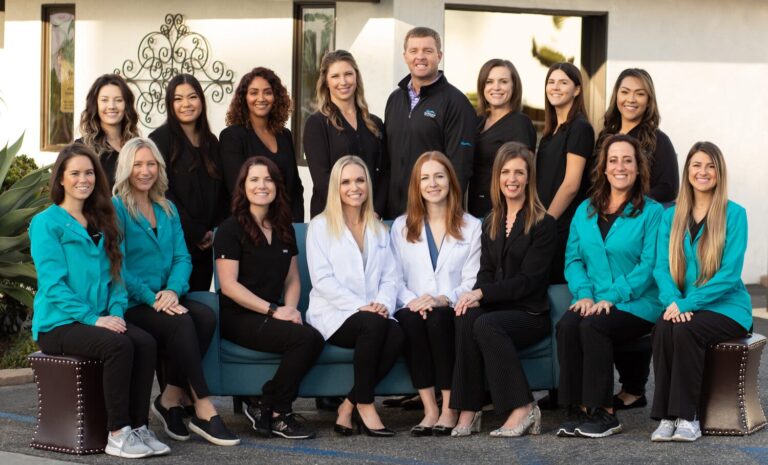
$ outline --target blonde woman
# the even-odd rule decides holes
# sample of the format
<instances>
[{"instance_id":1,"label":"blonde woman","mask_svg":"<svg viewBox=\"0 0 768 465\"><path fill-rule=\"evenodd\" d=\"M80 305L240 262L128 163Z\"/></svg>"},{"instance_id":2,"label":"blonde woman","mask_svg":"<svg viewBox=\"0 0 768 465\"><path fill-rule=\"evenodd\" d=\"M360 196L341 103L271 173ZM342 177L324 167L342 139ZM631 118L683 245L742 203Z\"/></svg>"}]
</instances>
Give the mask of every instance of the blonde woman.
<instances>
[{"instance_id":1,"label":"blonde woman","mask_svg":"<svg viewBox=\"0 0 768 465\"><path fill-rule=\"evenodd\" d=\"M398 275L386 228L376 219L372 203L371 179L365 164L358 156L345 156L338 160L331 171L327 202L324 212L310 222L307 234L307 258L312 287L306 320L318 330L330 344L354 349L354 385L338 410L338 418L333 430L342 435L351 435L353 421L370 436L379 437L393 436L394 432L383 425L374 405L374 390L376 385L391 369L400 353L404 342L404 335L396 320L392 319L398 290Z\"/></svg>"},{"instance_id":2,"label":"blonde woman","mask_svg":"<svg viewBox=\"0 0 768 465\"><path fill-rule=\"evenodd\" d=\"M660 299L665 308L663 315L657 321L653 336L655 388L651 417L661 422L651 437L651 441L694 441L701 436L698 413L705 355L708 346L728 339L745 337L752 329L752 309L750 297L741 279L742 267L747 244L747 218L744 208L728 199L726 165L720 149L712 142L697 142L689 151L683 170L680 193L675 207L666 210L659 229L657 259L654 275L660 291Z\"/></svg>"},{"instance_id":3,"label":"blonde woman","mask_svg":"<svg viewBox=\"0 0 768 465\"><path fill-rule=\"evenodd\" d=\"M238 445L240 440L229 431L211 402L201 363L215 330L216 321L211 309L204 305L183 298L189 288L188 281L192 268L190 256L187 250L178 212L173 204L165 198L168 183L164 161L155 144L150 139L134 138L126 143L120 153L117 166L113 201L122 235L125 259L125 280L128 293L128 304L124 319L154 336L162 354L161 363L165 370L165 378L160 380L165 387L150 408L161 423L170 438L181 441L189 440L189 429L214 444L226 446ZM188 403L187 388L191 392L195 413L187 428L183 421L183 404Z\"/></svg>"}]
</instances>

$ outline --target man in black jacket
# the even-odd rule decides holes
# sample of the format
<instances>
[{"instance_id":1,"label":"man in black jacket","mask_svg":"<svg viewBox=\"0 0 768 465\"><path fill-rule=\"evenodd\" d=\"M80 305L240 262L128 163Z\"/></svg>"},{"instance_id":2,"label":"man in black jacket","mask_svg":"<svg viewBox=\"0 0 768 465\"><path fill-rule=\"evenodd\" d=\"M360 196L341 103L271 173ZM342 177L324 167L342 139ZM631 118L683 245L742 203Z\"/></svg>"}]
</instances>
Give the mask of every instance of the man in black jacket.
<instances>
[{"instance_id":1,"label":"man in black jacket","mask_svg":"<svg viewBox=\"0 0 768 465\"><path fill-rule=\"evenodd\" d=\"M394 218L405 211L407 199L407 188L411 171L416 160L423 152L434 150L443 152L452 162L456 170L463 192L471 176L477 118L474 109L464 94L449 83L438 67L442 57L440 36L436 31L425 27L416 27L405 35L403 57L411 73L400 81L397 88L388 99L385 112L385 124L391 171L388 204L388 218Z\"/></svg>"}]
</instances>

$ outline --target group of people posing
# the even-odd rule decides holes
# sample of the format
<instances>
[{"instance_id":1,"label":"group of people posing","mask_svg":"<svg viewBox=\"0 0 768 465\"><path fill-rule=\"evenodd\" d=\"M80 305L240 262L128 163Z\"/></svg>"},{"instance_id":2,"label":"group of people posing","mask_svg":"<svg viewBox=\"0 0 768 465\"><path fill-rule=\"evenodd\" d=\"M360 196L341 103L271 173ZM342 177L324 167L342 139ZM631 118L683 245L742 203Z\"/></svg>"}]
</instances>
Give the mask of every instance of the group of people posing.
<instances>
[{"instance_id":1,"label":"group of people posing","mask_svg":"<svg viewBox=\"0 0 768 465\"><path fill-rule=\"evenodd\" d=\"M290 132L285 127L292 105L286 89L271 69L255 68L241 79L227 113L227 126L218 139L210 132L203 89L192 75L181 74L170 80L166 93L167 122L144 139L139 136L132 94L120 76L102 75L90 89L81 121L82 139L61 151L52 170L50 193L53 205L33 218L29 234L39 282L33 317L33 336L45 353L83 355L103 360L108 427L107 453L132 459L171 451L147 426L150 409L173 440L187 440L192 432L219 446L239 444L212 405L200 363L218 323L208 307L184 297L191 290L209 290L215 262L219 285L221 337L253 350L283 354L278 370L244 411L255 432L262 437L311 438L316 434L291 411L299 386L327 343L354 350L354 384L338 409L334 431L341 435L394 436L376 412L374 389L403 352L425 414L410 434L463 437L479 431L486 397L506 419L490 436L509 437L540 433L541 417L517 353L551 335L548 285L567 282L574 301L557 326L561 402L569 408L569 418L556 429L559 436L603 437L622 431L615 410L645 405L647 358L623 360L618 369L627 380L618 396L613 395L614 344L652 334L656 385L651 416L659 422L653 441L693 441L701 435L697 415L706 346L751 332L751 303L740 276L748 236L745 209L728 200L725 163L721 151L709 141L695 144L686 156L680 181L673 145L660 129L653 80L643 69L628 69L619 74L597 143L585 113L581 74L571 63L556 63L547 72L544 130L536 150L536 130L521 110L522 84L513 64L505 60L489 60L478 75L479 121L468 100L439 73L441 38L429 28L415 28L406 34L403 57L411 70L388 99L384 123L367 109L360 71L350 53L338 49L323 57L317 88L317 112L307 120L302 142L314 184L305 249L311 283L300 283L293 223L304 220L303 193ZM312 285L305 319L297 307L302 285ZM162 391L152 402L150 395L155 371ZM388 229L381 218L395 220Z\"/></svg>"}]
</instances>

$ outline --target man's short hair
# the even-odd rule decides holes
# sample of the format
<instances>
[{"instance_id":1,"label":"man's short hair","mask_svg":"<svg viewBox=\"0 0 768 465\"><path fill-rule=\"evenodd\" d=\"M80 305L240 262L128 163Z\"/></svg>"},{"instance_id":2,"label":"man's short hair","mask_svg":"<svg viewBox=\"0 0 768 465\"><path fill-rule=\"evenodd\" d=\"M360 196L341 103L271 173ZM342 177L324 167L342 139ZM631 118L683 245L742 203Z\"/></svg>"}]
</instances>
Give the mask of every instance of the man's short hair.
<instances>
[{"instance_id":1,"label":"man's short hair","mask_svg":"<svg viewBox=\"0 0 768 465\"><path fill-rule=\"evenodd\" d=\"M421 38L430 37L434 39L437 47L437 51L441 51L441 40L440 36L438 32L430 28L426 27L415 27L407 32L405 36L404 43L404 50L408 49L407 48L407 43L409 39L413 37L417 38Z\"/></svg>"}]
</instances>

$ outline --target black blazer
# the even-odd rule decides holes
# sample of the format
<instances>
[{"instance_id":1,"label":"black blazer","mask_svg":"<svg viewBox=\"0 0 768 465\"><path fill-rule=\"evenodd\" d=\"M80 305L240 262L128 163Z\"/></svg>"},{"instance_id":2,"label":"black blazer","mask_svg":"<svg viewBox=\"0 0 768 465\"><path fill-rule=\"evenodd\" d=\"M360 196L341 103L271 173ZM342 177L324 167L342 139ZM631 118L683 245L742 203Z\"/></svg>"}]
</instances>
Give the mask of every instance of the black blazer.
<instances>
[{"instance_id":1,"label":"black blazer","mask_svg":"<svg viewBox=\"0 0 768 465\"><path fill-rule=\"evenodd\" d=\"M525 209L521 209L518 213L509 237L505 237L504 223L502 223L496 238L492 240L488 233L490 215L484 222L481 243L481 262L475 287L482 290L483 298L480 303L482 307L488 310L519 310L535 313L542 313L549 310L547 294L549 271L557 241L557 231L555 219L547 214L540 222L533 226L529 234L524 234L524 219Z\"/></svg>"}]
</instances>

